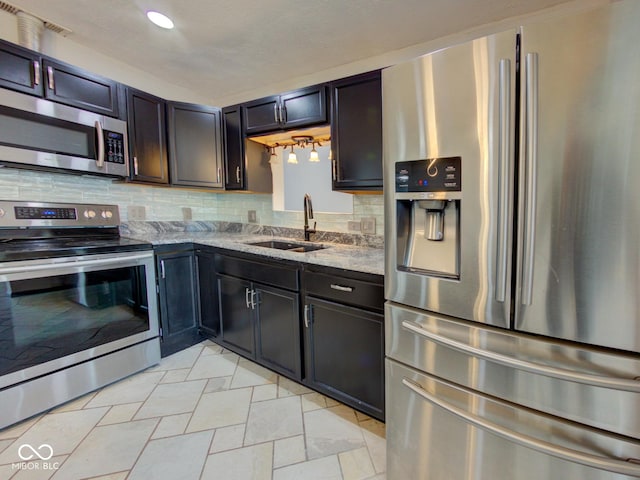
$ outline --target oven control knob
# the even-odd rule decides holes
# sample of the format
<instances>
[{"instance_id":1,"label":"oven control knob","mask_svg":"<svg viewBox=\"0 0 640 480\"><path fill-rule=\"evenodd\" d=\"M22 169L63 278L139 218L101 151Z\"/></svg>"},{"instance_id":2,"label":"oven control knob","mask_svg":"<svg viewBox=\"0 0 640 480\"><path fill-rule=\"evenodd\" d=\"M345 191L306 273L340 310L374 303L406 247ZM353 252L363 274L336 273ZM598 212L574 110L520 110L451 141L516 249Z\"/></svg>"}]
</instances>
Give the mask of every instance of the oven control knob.
<instances>
[{"instance_id":1,"label":"oven control knob","mask_svg":"<svg viewBox=\"0 0 640 480\"><path fill-rule=\"evenodd\" d=\"M101 214L102 218L106 219L110 219L114 216L113 215L112 211L108 210L103 210Z\"/></svg>"},{"instance_id":2,"label":"oven control knob","mask_svg":"<svg viewBox=\"0 0 640 480\"><path fill-rule=\"evenodd\" d=\"M96 215L96 212L93 210L85 210L84 213L84 217L89 219L93 219Z\"/></svg>"}]
</instances>

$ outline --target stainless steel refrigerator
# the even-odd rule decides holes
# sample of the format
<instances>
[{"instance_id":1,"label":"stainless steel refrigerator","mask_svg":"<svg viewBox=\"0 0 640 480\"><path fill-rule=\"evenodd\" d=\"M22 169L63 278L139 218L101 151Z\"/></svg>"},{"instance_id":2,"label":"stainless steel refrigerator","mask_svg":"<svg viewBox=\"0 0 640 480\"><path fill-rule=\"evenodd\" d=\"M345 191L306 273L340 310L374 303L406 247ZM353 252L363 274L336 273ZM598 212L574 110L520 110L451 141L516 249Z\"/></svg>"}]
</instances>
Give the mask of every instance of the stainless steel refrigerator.
<instances>
[{"instance_id":1,"label":"stainless steel refrigerator","mask_svg":"<svg viewBox=\"0 0 640 480\"><path fill-rule=\"evenodd\" d=\"M387 467L389 480L458 480L621 479L640 478L640 2L629 0L563 17L557 17L441 50L383 70L386 273L386 393Z\"/></svg>"}]
</instances>

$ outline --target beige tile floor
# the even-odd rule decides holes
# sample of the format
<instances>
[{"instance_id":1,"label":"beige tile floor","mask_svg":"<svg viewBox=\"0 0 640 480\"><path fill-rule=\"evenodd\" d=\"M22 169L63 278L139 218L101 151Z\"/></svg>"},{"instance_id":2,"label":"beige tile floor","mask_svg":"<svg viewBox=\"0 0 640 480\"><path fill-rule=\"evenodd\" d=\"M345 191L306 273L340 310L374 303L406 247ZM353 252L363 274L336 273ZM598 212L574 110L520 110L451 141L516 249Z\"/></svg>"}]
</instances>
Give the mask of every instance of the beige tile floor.
<instances>
[{"instance_id":1,"label":"beige tile floor","mask_svg":"<svg viewBox=\"0 0 640 480\"><path fill-rule=\"evenodd\" d=\"M111 480L174 480L179 479L256 480L378 480L386 478L384 424L259 366L207 341L161 360L160 365L0 432L0 480L74 480L78 479ZM49 459L19 463L18 449L25 444L33 446L50 445L54 455ZM45 456L45 450L37 450Z\"/></svg>"}]
</instances>

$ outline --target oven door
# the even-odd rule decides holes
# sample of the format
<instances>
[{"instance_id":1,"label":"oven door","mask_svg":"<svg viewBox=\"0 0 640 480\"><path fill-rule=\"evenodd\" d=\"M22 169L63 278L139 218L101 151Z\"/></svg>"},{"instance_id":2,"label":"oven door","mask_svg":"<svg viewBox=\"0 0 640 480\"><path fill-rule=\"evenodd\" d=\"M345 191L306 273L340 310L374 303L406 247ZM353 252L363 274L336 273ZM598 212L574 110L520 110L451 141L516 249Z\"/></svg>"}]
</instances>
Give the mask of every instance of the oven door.
<instances>
[{"instance_id":1,"label":"oven door","mask_svg":"<svg viewBox=\"0 0 640 480\"><path fill-rule=\"evenodd\" d=\"M0 389L122 349L158 336L159 331L153 251L143 251L0 263Z\"/></svg>"}]
</instances>

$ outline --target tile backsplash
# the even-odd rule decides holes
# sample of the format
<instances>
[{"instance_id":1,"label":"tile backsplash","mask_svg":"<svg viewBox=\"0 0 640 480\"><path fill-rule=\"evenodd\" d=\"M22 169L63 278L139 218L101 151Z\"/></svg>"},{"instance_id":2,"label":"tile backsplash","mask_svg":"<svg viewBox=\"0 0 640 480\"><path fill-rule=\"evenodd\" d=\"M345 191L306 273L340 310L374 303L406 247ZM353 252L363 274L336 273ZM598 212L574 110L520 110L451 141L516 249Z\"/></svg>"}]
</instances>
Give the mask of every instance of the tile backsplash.
<instances>
[{"instance_id":1,"label":"tile backsplash","mask_svg":"<svg viewBox=\"0 0 640 480\"><path fill-rule=\"evenodd\" d=\"M175 188L157 187L120 182L104 178L6 168L0 168L0 200L18 200L117 204L120 208L120 215L123 222L128 221L129 207L143 207L146 221L181 221L185 219L185 209L189 208L193 220L212 221L223 221L248 223L248 210L256 211L256 224L282 227L301 228L303 223L303 212L272 211L272 196L268 194L220 193ZM375 221L376 235L383 235L383 195L354 195L354 214L333 214L315 213L318 231L348 232L348 222L359 221L364 217L373 217Z\"/></svg>"}]
</instances>

